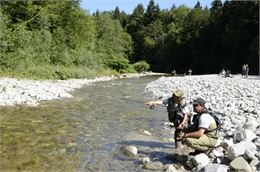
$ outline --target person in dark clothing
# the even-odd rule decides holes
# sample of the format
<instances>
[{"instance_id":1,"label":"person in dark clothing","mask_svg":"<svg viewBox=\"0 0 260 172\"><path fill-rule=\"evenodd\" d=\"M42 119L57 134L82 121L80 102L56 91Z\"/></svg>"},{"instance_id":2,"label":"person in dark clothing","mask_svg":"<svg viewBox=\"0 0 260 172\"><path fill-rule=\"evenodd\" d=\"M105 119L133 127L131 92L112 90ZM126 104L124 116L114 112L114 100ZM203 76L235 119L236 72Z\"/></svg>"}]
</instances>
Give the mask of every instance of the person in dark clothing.
<instances>
[{"instance_id":1,"label":"person in dark clothing","mask_svg":"<svg viewBox=\"0 0 260 172\"><path fill-rule=\"evenodd\" d=\"M185 103L184 105L183 103L184 93L181 89L177 89L173 94L172 96L167 98L163 100L158 100L145 103L151 107L152 107L156 105L163 105L167 106L168 118L168 120L174 124L175 130L174 134L175 144L176 149L178 146L178 138L180 133L184 128L188 119L189 110Z\"/></svg>"}]
</instances>

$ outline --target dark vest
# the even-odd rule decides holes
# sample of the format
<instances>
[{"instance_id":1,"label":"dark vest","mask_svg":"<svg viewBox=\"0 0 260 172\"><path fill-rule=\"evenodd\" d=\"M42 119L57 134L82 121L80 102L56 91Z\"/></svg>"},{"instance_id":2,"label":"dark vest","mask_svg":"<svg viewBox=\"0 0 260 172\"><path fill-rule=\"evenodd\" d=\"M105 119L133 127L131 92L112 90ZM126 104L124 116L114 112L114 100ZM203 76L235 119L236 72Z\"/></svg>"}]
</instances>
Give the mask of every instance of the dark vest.
<instances>
[{"instance_id":1,"label":"dark vest","mask_svg":"<svg viewBox=\"0 0 260 172\"><path fill-rule=\"evenodd\" d=\"M168 97L168 104L167 108L168 116L169 121L174 123L175 127L176 126L181 123L184 117L184 116L183 112L182 112L185 105L180 104L179 106L179 104L177 105L172 98L171 96L169 99Z\"/></svg>"}]
</instances>

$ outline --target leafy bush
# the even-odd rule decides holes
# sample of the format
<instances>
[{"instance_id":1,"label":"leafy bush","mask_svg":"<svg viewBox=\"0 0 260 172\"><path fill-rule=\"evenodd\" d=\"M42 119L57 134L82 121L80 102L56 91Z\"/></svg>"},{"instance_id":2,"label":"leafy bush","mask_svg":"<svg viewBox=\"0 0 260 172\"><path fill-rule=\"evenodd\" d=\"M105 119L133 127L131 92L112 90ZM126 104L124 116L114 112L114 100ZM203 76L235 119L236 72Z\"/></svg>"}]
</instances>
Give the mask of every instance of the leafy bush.
<instances>
[{"instance_id":1,"label":"leafy bush","mask_svg":"<svg viewBox=\"0 0 260 172\"><path fill-rule=\"evenodd\" d=\"M133 66L136 71L139 72L147 71L150 67L148 63L144 61L140 61L135 63L134 62Z\"/></svg>"},{"instance_id":2,"label":"leafy bush","mask_svg":"<svg viewBox=\"0 0 260 172\"><path fill-rule=\"evenodd\" d=\"M127 71L130 66L129 64L129 60L121 56L116 56L112 57L112 59L108 59L107 64L110 68L116 70L117 72L124 73Z\"/></svg>"}]
</instances>

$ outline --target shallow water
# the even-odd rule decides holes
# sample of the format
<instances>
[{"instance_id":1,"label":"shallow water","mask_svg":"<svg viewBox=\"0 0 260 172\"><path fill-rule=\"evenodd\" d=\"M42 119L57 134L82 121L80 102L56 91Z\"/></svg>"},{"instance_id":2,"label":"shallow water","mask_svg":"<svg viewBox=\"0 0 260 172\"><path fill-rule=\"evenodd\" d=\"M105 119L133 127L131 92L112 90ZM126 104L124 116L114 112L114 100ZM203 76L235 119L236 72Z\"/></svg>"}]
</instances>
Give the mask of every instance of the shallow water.
<instances>
[{"instance_id":1,"label":"shallow water","mask_svg":"<svg viewBox=\"0 0 260 172\"><path fill-rule=\"evenodd\" d=\"M140 155L165 161L162 157L173 152L173 145L165 140L166 133L162 126L167 119L165 108L156 108L152 111L143 103L152 99L152 98L144 92L145 84L152 81L157 77L143 77L139 78L126 79L103 82L96 83L73 92L74 98L45 102L36 107L16 106L18 107L0 107L0 127L1 135L0 146L1 162L0 167L1 171L145 171L137 158L132 158L124 156L120 149L125 145L133 145L137 147ZM153 134L153 136L145 136L142 130L147 130Z\"/></svg>"}]
</instances>

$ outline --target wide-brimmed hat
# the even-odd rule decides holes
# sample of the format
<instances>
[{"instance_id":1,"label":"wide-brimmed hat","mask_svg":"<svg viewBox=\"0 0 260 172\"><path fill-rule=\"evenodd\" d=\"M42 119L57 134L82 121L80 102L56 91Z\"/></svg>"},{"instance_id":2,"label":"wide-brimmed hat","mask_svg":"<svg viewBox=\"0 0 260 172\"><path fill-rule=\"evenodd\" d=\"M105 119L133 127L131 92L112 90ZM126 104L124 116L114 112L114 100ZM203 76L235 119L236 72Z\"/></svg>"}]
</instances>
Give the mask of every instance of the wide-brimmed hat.
<instances>
[{"instance_id":1,"label":"wide-brimmed hat","mask_svg":"<svg viewBox=\"0 0 260 172\"><path fill-rule=\"evenodd\" d=\"M184 91L180 89L178 89L174 91L174 95L177 97L181 97L180 98L184 97Z\"/></svg>"},{"instance_id":2,"label":"wide-brimmed hat","mask_svg":"<svg viewBox=\"0 0 260 172\"><path fill-rule=\"evenodd\" d=\"M205 100L204 99L199 97L200 98L198 98L193 101L193 105L205 105Z\"/></svg>"}]
</instances>

